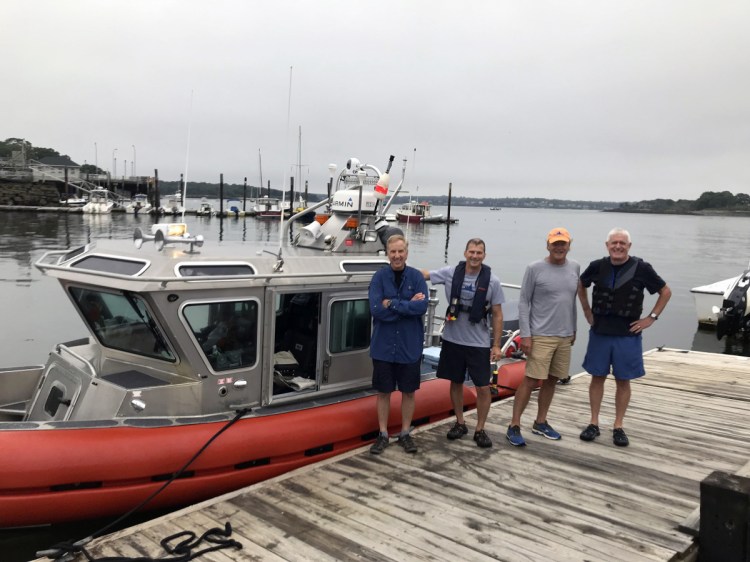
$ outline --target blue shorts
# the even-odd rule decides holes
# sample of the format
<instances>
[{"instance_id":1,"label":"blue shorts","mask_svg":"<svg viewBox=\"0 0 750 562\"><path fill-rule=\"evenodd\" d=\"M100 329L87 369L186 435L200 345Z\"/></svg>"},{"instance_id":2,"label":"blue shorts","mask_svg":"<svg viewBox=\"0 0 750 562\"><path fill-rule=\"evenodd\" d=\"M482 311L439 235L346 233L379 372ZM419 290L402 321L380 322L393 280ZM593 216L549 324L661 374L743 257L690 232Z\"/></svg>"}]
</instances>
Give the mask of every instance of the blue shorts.
<instances>
[{"instance_id":1,"label":"blue shorts","mask_svg":"<svg viewBox=\"0 0 750 562\"><path fill-rule=\"evenodd\" d=\"M596 334L590 329L586 355L582 367L590 374L594 376L607 376L611 372L617 380L629 380L645 376L645 371L643 362L642 339L641 333L635 336L613 336Z\"/></svg>"},{"instance_id":2,"label":"blue shorts","mask_svg":"<svg viewBox=\"0 0 750 562\"><path fill-rule=\"evenodd\" d=\"M489 386L491 377L490 348L467 346L443 340L436 374L438 378L450 380L455 383L463 383L467 372L476 387Z\"/></svg>"},{"instance_id":3,"label":"blue shorts","mask_svg":"<svg viewBox=\"0 0 750 562\"><path fill-rule=\"evenodd\" d=\"M421 380L421 360L411 364L404 364L373 359L373 372L372 387L380 393L390 393L398 389L400 391L404 393L412 393L419 389Z\"/></svg>"}]
</instances>

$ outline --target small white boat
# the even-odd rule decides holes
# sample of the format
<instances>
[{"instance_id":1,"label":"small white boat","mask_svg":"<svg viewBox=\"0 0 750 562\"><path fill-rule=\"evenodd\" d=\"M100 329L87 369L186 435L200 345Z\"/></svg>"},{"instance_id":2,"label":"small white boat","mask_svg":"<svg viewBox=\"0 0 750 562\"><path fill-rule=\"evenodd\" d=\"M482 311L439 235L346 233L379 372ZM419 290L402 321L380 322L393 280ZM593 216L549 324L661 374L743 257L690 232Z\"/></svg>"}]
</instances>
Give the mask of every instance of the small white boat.
<instances>
[{"instance_id":1,"label":"small white boat","mask_svg":"<svg viewBox=\"0 0 750 562\"><path fill-rule=\"evenodd\" d=\"M64 206L69 207L82 207L88 203L88 199L84 197L74 196L68 196L70 197L60 199L59 203Z\"/></svg>"},{"instance_id":2,"label":"small white boat","mask_svg":"<svg viewBox=\"0 0 750 562\"><path fill-rule=\"evenodd\" d=\"M198 208L196 211L196 216L210 217L215 216L216 212L211 203L206 199L208 198L202 197Z\"/></svg>"},{"instance_id":3,"label":"small white boat","mask_svg":"<svg viewBox=\"0 0 750 562\"><path fill-rule=\"evenodd\" d=\"M147 214L152 210L152 205L148 201L147 194L141 193L137 193L134 197L132 201L124 208L126 213L138 215L139 214Z\"/></svg>"},{"instance_id":4,"label":"small white boat","mask_svg":"<svg viewBox=\"0 0 750 562\"><path fill-rule=\"evenodd\" d=\"M109 195L109 191L101 187L97 187L90 192L89 200L82 208L82 212L88 214L110 214L115 204L114 200L110 199Z\"/></svg>"},{"instance_id":5,"label":"small white boat","mask_svg":"<svg viewBox=\"0 0 750 562\"><path fill-rule=\"evenodd\" d=\"M715 328L718 320L718 310L721 308L724 296L728 289L737 281L738 277L733 277L709 284L692 288L691 291L694 299L698 325L706 327Z\"/></svg>"},{"instance_id":6,"label":"small white boat","mask_svg":"<svg viewBox=\"0 0 750 562\"><path fill-rule=\"evenodd\" d=\"M162 208L163 214L176 216L180 215L184 212L184 208L182 204L182 193L178 191L178 192L169 196L166 203Z\"/></svg>"},{"instance_id":7,"label":"small white boat","mask_svg":"<svg viewBox=\"0 0 750 562\"><path fill-rule=\"evenodd\" d=\"M748 290L750 286L750 266L741 275L691 289L695 301L699 324L705 327L716 327L716 334L718 339L750 331L750 302L748 302Z\"/></svg>"},{"instance_id":8,"label":"small white boat","mask_svg":"<svg viewBox=\"0 0 750 562\"><path fill-rule=\"evenodd\" d=\"M227 202L227 207L224 213L226 217L238 217L245 216L245 212L242 207L242 205L238 199L228 199Z\"/></svg>"}]
</instances>

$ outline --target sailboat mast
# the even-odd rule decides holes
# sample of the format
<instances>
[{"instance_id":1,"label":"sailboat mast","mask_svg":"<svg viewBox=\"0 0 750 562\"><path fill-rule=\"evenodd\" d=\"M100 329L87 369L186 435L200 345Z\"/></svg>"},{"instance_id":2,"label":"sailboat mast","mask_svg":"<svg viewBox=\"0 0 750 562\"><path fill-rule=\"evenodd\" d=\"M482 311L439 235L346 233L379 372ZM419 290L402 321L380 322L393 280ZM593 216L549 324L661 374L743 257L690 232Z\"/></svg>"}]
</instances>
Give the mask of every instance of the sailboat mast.
<instances>
[{"instance_id":1,"label":"sailboat mast","mask_svg":"<svg viewBox=\"0 0 750 562\"><path fill-rule=\"evenodd\" d=\"M301 125L299 126L298 143L298 150L297 173L297 182L298 188L301 194L301 188L302 184L301 179L301 166L302 168L301 162L302 142L301 129ZM293 206L293 201L292 204Z\"/></svg>"},{"instance_id":2,"label":"sailboat mast","mask_svg":"<svg viewBox=\"0 0 750 562\"><path fill-rule=\"evenodd\" d=\"M262 167L261 150L260 147L258 151L259 159L259 167L260 181L259 188L260 192L257 196L259 197L262 196L263 185Z\"/></svg>"}]
</instances>

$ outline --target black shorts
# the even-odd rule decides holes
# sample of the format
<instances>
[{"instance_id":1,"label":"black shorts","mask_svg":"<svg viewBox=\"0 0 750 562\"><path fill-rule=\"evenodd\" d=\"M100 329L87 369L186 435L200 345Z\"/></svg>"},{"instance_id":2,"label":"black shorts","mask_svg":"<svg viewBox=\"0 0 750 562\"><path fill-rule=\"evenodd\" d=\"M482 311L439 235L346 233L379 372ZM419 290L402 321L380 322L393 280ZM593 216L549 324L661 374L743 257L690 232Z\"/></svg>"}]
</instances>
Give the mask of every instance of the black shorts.
<instances>
[{"instance_id":1,"label":"black shorts","mask_svg":"<svg viewBox=\"0 0 750 562\"><path fill-rule=\"evenodd\" d=\"M457 344L443 340L437 370L437 377L457 383L463 383L467 372L476 387L489 386L491 378L490 348L469 346Z\"/></svg>"},{"instance_id":2,"label":"black shorts","mask_svg":"<svg viewBox=\"0 0 750 562\"><path fill-rule=\"evenodd\" d=\"M421 378L421 360L411 364L406 364L384 361L373 359L373 373L372 384L374 389L381 393L388 393L398 390L407 393L412 393L419 389Z\"/></svg>"}]
</instances>

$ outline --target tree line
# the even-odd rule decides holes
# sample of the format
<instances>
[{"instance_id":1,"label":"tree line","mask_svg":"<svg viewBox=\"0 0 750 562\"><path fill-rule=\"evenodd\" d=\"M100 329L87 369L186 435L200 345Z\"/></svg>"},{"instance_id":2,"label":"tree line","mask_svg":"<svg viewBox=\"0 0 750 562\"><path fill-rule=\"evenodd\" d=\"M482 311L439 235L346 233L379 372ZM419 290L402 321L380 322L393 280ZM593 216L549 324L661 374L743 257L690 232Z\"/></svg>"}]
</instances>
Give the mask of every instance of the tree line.
<instances>
[{"instance_id":1,"label":"tree line","mask_svg":"<svg viewBox=\"0 0 750 562\"><path fill-rule=\"evenodd\" d=\"M716 192L712 191L702 192L697 200L675 199L656 199L622 204L613 210L623 212L642 212L676 214L689 214L715 210L746 213L750 211L750 195L743 193L733 194L729 191Z\"/></svg>"}]
</instances>

